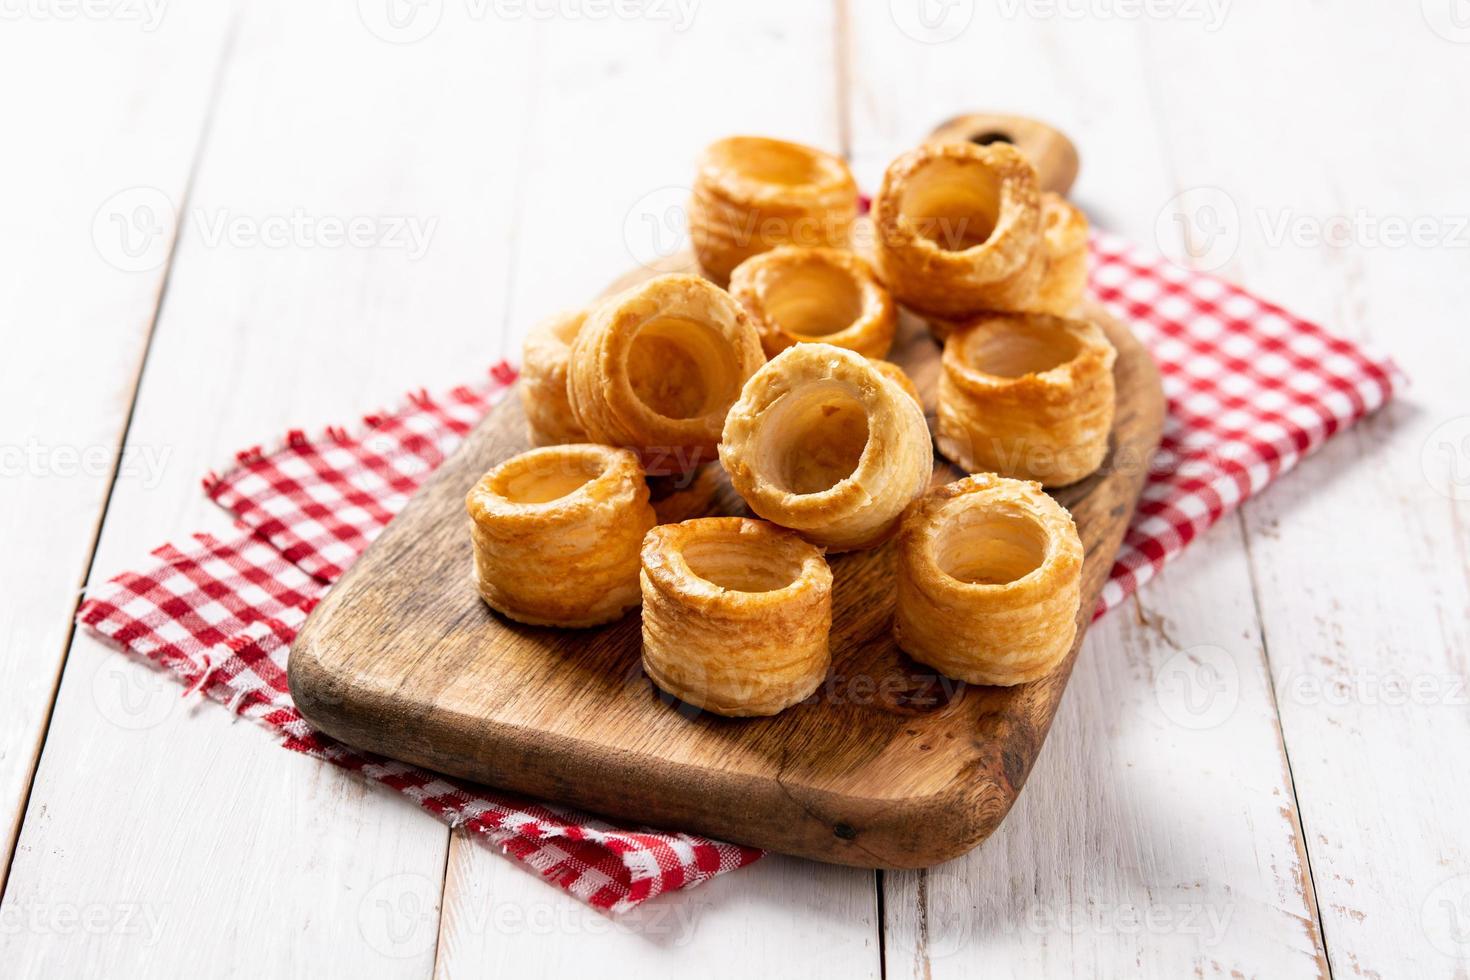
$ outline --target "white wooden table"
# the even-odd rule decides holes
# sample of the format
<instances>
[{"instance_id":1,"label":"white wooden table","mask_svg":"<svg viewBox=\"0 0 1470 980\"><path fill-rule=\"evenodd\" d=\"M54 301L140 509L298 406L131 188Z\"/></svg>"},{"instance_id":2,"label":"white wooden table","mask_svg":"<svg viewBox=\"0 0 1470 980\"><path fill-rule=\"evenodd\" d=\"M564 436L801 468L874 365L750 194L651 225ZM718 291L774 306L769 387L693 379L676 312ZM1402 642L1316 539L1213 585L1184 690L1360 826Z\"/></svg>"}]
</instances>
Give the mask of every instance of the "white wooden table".
<instances>
[{"instance_id":1,"label":"white wooden table","mask_svg":"<svg viewBox=\"0 0 1470 980\"><path fill-rule=\"evenodd\" d=\"M1470 237L1469 28L1461 0L1335 8L1306 2L954 0L812 3L697 0L219 0L18 0L0 7L0 464L0 645L0 973L7 976L886 977L1066 976L1465 977L1470 970L1470 562ZM949 114L979 107L1035 114L1072 134L1084 156L1075 196L1100 225L1219 271L1344 334L1391 350L1415 387L1215 528L1141 595L1094 627L1050 739L1016 810L979 852L928 872L883 874L774 858L611 922L400 799L292 752L71 628L80 586L137 565L151 546L229 523L199 492L200 475L289 427L346 422L416 386L448 386L509 355L536 317L587 298L648 249L669 247L696 152L732 131L773 134L845 151L870 190L887 160Z\"/></svg>"}]
</instances>

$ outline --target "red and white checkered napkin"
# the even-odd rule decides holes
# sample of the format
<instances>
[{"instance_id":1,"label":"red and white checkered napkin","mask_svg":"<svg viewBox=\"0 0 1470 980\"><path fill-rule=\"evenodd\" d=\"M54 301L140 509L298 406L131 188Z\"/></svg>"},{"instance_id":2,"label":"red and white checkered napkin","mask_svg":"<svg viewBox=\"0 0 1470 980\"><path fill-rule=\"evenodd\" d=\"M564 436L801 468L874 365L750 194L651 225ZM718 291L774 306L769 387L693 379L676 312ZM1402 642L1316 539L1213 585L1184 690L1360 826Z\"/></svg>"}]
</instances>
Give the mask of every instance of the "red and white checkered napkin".
<instances>
[{"instance_id":1,"label":"red and white checkered napkin","mask_svg":"<svg viewBox=\"0 0 1470 980\"><path fill-rule=\"evenodd\" d=\"M158 548L155 564L143 572L123 574L96 590L81 607L79 620L95 632L175 673L184 684L277 731L287 747L326 759L403 792L437 816L488 839L594 907L622 912L664 891L686 887L757 860L760 851L685 834L621 828L577 812L474 786L348 748L310 729L292 704L286 683L286 654L308 611L502 393L516 372L499 364L487 382L434 398L420 391L398 412L367 418L360 432L330 429L317 438L293 431L280 448L268 453L257 447L240 453L234 470L204 480L208 494L238 518L244 533L228 542L201 535L185 548ZM1163 374L1170 410L1163 445L1101 601L1099 613L1118 604L1205 528L1335 433L1384 403L1402 379L1393 365L1216 279L1185 271L1105 235L1094 237L1093 292L1150 346Z\"/></svg>"}]
</instances>

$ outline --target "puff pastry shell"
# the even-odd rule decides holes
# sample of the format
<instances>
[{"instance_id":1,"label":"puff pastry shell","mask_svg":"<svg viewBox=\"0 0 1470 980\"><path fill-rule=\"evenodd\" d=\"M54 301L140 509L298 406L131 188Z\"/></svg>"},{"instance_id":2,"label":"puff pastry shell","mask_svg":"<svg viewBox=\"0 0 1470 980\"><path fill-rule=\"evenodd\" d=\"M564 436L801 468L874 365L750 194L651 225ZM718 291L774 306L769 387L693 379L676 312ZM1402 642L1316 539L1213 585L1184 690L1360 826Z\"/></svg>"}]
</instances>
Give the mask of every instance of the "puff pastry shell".
<instances>
[{"instance_id":1,"label":"puff pastry shell","mask_svg":"<svg viewBox=\"0 0 1470 980\"><path fill-rule=\"evenodd\" d=\"M1032 681L1049 673L1067 656L1076 634L1083 549L1071 516L1036 484L981 473L936 489L914 504L905 515L896 549L897 599L894 632L897 644L914 658L949 676L970 683L1008 686Z\"/></svg>"},{"instance_id":2,"label":"puff pastry shell","mask_svg":"<svg viewBox=\"0 0 1470 980\"><path fill-rule=\"evenodd\" d=\"M1088 278L1088 223L1084 214L1064 198L1054 193L1043 193L1042 198L1042 270L1036 294L1025 308L1030 311L1066 316L1074 315L1083 298Z\"/></svg>"},{"instance_id":3,"label":"puff pastry shell","mask_svg":"<svg viewBox=\"0 0 1470 980\"><path fill-rule=\"evenodd\" d=\"M729 716L771 715L810 696L828 672L832 574L820 550L791 532L763 521L723 516L659 526L648 532L642 547L643 663L648 676L663 690L692 705Z\"/></svg>"},{"instance_id":4,"label":"puff pastry shell","mask_svg":"<svg viewBox=\"0 0 1470 980\"><path fill-rule=\"evenodd\" d=\"M726 413L746 381L765 360L757 335L746 313L725 291L696 275L669 275L651 279L595 306L572 347L568 373L568 393L573 416L591 441L636 449L650 476L685 472L713 459Z\"/></svg>"},{"instance_id":5,"label":"puff pastry shell","mask_svg":"<svg viewBox=\"0 0 1470 980\"><path fill-rule=\"evenodd\" d=\"M1043 267L1037 260L1041 246L1040 196L1036 172L1027 158L1011 144L938 143L923 145L900 156L888 167L874 205L875 253L879 275L899 301L925 316L955 318L983 310L1024 308L1037 289Z\"/></svg>"},{"instance_id":6,"label":"puff pastry shell","mask_svg":"<svg viewBox=\"0 0 1470 980\"><path fill-rule=\"evenodd\" d=\"M902 388L861 355L826 344L804 343L787 349L764 366L748 382L727 416L719 452L734 488L758 516L801 532L805 538L834 552L874 546L891 534L904 507L922 492L932 472L932 448L922 410Z\"/></svg>"},{"instance_id":7,"label":"puff pastry shell","mask_svg":"<svg viewBox=\"0 0 1470 980\"><path fill-rule=\"evenodd\" d=\"M891 347L897 323L897 310L886 288L878 280L868 262L851 252L837 249L782 246L753 257L738 266L731 277L729 292L749 313L759 333L765 353L770 357L799 342L822 342L854 351L870 358L882 358Z\"/></svg>"},{"instance_id":8,"label":"puff pastry shell","mask_svg":"<svg viewBox=\"0 0 1470 980\"><path fill-rule=\"evenodd\" d=\"M922 409L923 405L922 398L914 382L900 366L892 362L875 358L869 358L869 363L884 376L898 385Z\"/></svg>"},{"instance_id":9,"label":"puff pastry shell","mask_svg":"<svg viewBox=\"0 0 1470 980\"><path fill-rule=\"evenodd\" d=\"M475 573L480 593L488 604L511 619L534 625L585 627L615 620L640 603L639 550L644 534L656 524L646 485L634 452L602 445L580 444L534 449L511 458L488 472L469 493L465 502L472 522Z\"/></svg>"},{"instance_id":10,"label":"puff pastry shell","mask_svg":"<svg viewBox=\"0 0 1470 980\"><path fill-rule=\"evenodd\" d=\"M526 338L523 348L523 362L520 383L520 393L528 424L530 439L534 446L586 442L586 435L572 414L567 392L567 376L571 345L586 319L587 311L583 309L559 313L538 324Z\"/></svg>"},{"instance_id":11,"label":"puff pastry shell","mask_svg":"<svg viewBox=\"0 0 1470 980\"><path fill-rule=\"evenodd\" d=\"M1059 195L1045 192L1042 196L1042 245L1035 260L1039 265L1037 288L1016 312L1033 312L1064 316L1075 316L1084 298L1088 276L1088 221L1082 212ZM964 319L957 320L929 315L924 318L932 334L942 342Z\"/></svg>"},{"instance_id":12,"label":"puff pastry shell","mask_svg":"<svg viewBox=\"0 0 1470 980\"><path fill-rule=\"evenodd\" d=\"M705 149L698 164L689 211L689 225L692 244L700 265L710 277L723 284L737 266L747 258L780 245L846 247L856 215L858 194L856 184L845 162L825 152L799 144L753 136L733 136L716 142Z\"/></svg>"},{"instance_id":13,"label":"puff pastry shell","mask_svg":"<svg viewBox=\"0 0 1470 980\"><path fill-rule=\"evenodd\" d=\"M1105 458L1114 412L1113 367L1117 354L1100 328L1091 322L1036 314L992 314L978 318L946 339L942 357L935 442L942 454L965 470L1036 480L1047 486L1066 486L1094 472Z\"/></svg>"}]
</instances>

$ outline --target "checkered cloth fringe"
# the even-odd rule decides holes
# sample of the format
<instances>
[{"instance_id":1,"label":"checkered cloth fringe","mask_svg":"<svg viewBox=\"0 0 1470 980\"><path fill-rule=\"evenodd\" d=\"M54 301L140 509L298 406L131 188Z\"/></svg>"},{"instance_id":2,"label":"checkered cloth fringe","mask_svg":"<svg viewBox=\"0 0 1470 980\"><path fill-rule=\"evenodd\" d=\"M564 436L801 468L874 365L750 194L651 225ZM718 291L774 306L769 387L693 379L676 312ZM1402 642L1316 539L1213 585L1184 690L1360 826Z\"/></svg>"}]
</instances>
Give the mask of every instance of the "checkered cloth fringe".
<instances>
[{"instance_id":1,"label":"checkered cloth fringe","mask_svg":"<svg viewBox=\"0 0 1470 980\"><path fill-rule=\"evenodd\" d=\"M512 382L515 371L502 363L486 381L435 398L419 391L397 412L368 417L357 432L332 428L316 438L295 430L272 452L256 447L241 453L233 470L205 478L206 493L238 518L243 534L228 542L199 534L187 547L160 547L147 570L120 575L95 590L80 609L79 620L97 634L175 674L183 684L274 730L287 747L328 760L407 795L434 815L487 839L590 905L618 913L666 891L686 887L757 860L760 851L686 834L619 827L575 811L452 780L415 767L348 748L310 729L292 703L286 684L286 654L308 611ZM1402 380L1393 364L1216 278L1183 270L1101 233L1093 238L1092 293L1147 343L1161 370L1170 407L1163 442L1099 606L1098 614L1119 604L1205 529L1343 428L1385 403Z\"/></svg>"}]
</instances>

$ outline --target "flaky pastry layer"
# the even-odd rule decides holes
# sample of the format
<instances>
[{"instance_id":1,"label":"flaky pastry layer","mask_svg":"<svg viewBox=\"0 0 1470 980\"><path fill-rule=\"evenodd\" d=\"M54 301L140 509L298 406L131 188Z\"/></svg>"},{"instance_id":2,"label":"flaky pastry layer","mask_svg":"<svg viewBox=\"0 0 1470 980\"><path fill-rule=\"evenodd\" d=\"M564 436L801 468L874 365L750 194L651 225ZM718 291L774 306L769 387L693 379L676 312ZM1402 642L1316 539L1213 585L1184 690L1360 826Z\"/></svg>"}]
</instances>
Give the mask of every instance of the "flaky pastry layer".
<instances>
[{"instance_id":1,"label":"flaky pastry layer","mask_svg":"<svg viewBox=\"0 0 1470 980\"><path fill-rule=\"evenodd\" d=\"M704 272L723 285L737 266L750 257L781 245L846 248L856 214L858 194L856 184L845 162L831 154L800 144L754 136L733 136L707 146L698 163L688 215L692 246Z\"/></svg>"},{"instance_id":2,"label":"flaky pastry layer","mask_svg":"<svg viewBox=\"0 0 1470 980\"><path fill-rule=\"evenodd\" d=\"M923 406L922 397L915 383L899 365L890 361L869 357L869 362L872 366L887 378L897 384L922 410Z\"/></svg>"},{"instance_id":3,"label":"flaky pastry layer","mask_svg":"<svg viewBox=\"0 0 1470 980\"><path fill-rule=\"evenodd\" d=\"M646 484L634 452L591 443L537 448L510 458L485 474L465 498L472 531L475 573L480 594L490 606L512 619L533 625L585 627L612 621L640 603L639 552L644 534L656 524Z\"/></svg>"},{"instance_id":4,"label":"flaky pastry layer","mask_svg":"<svg viewBox=\"0 0 1470 980\"><path fill-rule=\"evenodd\" d=\"M534 328L524 342L522 367L519 386L531 443L540 446L585 442L588 436L572 414L567 391L567 377L571 346L586 319L587 311L583 309L565 311L549 317Z\"/></svg>"},{"instance_id":5,"label":"flaky pastry layer","mask_svg":"<svg viewBox=\"0 0 1470 980\"><path fill-rule=\"evenodd\" d=\"M947 338L941 362L935 442L942 454L969 473L990 472L1060 487L1093 473L1106 457L1115 408L1114 364L1117 354L1101 329L1094 323L1039 314L990 314L976 319Z\"/></svg>"},{"instance_id":6,"label":"flaky pastry layer","mask_svg":"<svg viewBox=\"0 0 1470 980\"><path fill-rule=\"evenodd\" d=\"M872 359L884 357L892 345L897 322L897 310L888 291L878 280L868 262L851 252L837 249L782 246L747 259L732 273L729 291L751 316L768 357L800 342L822 342L854 351Z\"/></svg>"},{"instance_id":7,"label":"flaky pastry layer","mask_svg":"<svg viewBox=\"0 0 1470 980\"><path fill-rule=\"evenodd\" d=\"M1034 168L1021 151L1006 143L987 145L945 143L923 145L900 156L888 167L874 205L875 253L879 275L899 301L925 316L954 318L985 310L1023 309L1036 291L1042 269L1037 259L1041 248L1040 195Z\"/></svg>"},{"instance_id":8,"label":"flaky pastry layer","mask_svg":"<svg viewBox=\"0 0 1470 980\"><path fill-rule=\"evenodd\" d=\"M1077 630L1083 549L1071 516L1036 484L981 473L933 490L906 512L896 546L897 601L894 628L895 640L909 655L951 677L971 683L1008 686L1032 681L1051 672L1069 653Z\"/></svg>"},{"instance_id":9,"label":"flaky pastry layer","mask_svg":"<svg viewBox=\"0 0 1470 980\"><path fill-rule=\"evenodd\" d=\"M769 716L810 696L828 672L832 574L820 550L791 532L762 521L731 517L697 519L653 528L642 541L643 661L645 671L658 687L689 704L727 716Z\"/></svg>"},{"instance_id":10,"label":"flaky pastry layer","mask_svg":"<svg viewBox=\"0 0 1470 980\"><path fill-rule=\"evenodd\" d=\"M1043 242L1041 253L1042 270L1036 294L1024 309L1030 312L1048 313L1057 316L1074 316L1084 297L1088 275L1088 222L1084 213L1060 195L1048 192L1042 195L1042 220Z\"/></svg>"},{"instance_id":11,"label":"flaky pastry layer","mask_svg":"<svg viewBox=\"0 0 1470 980\"><path fill-rule=\"evenodd\" d=\"M891 534L904 507L924 490L933 468L931 444L922 409L904 389L861 355L826 344L804 343L787 349L765 365L747 383L727 416L719 453L734 488L757 515L791 529L833 552L875 546Z\"/></svg>"},{"instance_id":12,"label":"flaky pastry layer","mask_svg":"<svg viewBox=\"0 0 1470 980\"><path fill-rule=\"evenodd\" d=\"M1057 316L1076 316L1084 298L1088 279L1088 222L1082 211L1057 194L1043 193L1042 198L1042 245L1034 260L1039 266L1037 289L1015 312L1045 313ZM924 317L931 333L942 343L957 326L968 318L943 318L931 314Z\"/></svg>"},{"instance_id":13,"label":"flaky pastry layer","mask_svg":"<svg viewBox=\"0 0 1470 980\"><path fill-rule=\"evenodd\" d=\"M649 280L595 306L572 346L568 372L568 394L573 416L591 441L635 449L650 476L686 472L714 458L726 412L745 382L765 360L756 331L746 313L725 291L696 275L668 275Z\"/></svg>"}]
</instances>

